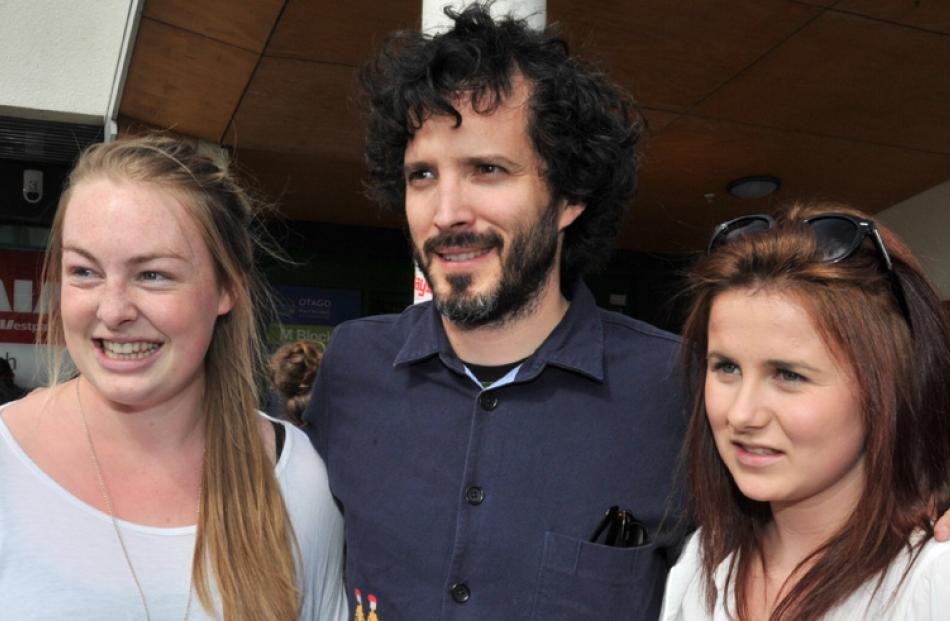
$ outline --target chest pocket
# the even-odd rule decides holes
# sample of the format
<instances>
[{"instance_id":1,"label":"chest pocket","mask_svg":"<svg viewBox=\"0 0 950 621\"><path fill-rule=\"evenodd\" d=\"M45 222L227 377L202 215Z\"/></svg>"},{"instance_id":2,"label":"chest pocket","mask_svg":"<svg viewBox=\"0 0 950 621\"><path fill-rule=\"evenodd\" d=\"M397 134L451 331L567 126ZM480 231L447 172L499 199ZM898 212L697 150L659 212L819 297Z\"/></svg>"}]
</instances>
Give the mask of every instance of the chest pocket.
<instances>
[{"instance_id":1,"label":"chest pocket","mask_svg":"<svg viewBox=\"0 0 950 621\"><path fill-rule=\"evenodd\" d=\"M658 618L665 575L665 564L653 545L631 548L608 547L549 531L545 535L544 549L534 598L531 619L537 621L576 621L614 619L654 621Z\"/></svg>"}]
</instances>

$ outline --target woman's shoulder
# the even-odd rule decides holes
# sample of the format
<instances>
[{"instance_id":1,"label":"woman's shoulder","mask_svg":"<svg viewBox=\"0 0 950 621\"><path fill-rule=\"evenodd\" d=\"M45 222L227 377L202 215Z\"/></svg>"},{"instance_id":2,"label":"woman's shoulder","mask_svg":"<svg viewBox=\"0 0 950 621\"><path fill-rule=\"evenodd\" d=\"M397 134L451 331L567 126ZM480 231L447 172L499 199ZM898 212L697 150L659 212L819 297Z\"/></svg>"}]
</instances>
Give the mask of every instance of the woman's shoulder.
<instances>
[{"instance_id":1,"label":"woman's shoulder","mask_svg":"<svg viewBox=\"0 0 950 621\"><path fill-rule=\"evenodd\" d=\"M306 434L298 427L286 420L276 417L261 411L257 411L262 423L262 437L269 447L275 460L275 474L283 486L287 478L294 478L300 475L310 478L316 475L326 478L326 469L323 461L312 446ZM275 445L278 441L281 445L279 455L273 454ZM278 439L277 428L283 429L281 433L282 438Z\"/></svg>"},{"instance_id":2,"label":"woman's shoulder","mask_svg":"<svg viewBox=\"0 0 950 621\"><path fill-rule=\"evenodd\" d=\"M38 388L19 399L0 406L0 418L2 422L0 433L9 445L15 446L33 461L39 464L45 463L48 456L61 456L70 440L63 431L68 422L54 413L58 411L58 396L62 389L60 385L54 387Z\"/></svg>"},{"instance_id":3,"label":"woman's shoulder","mask_svg":"<svg viewBox=\"0 0 950 621\"><path fill-rule=\"evenodd\" d=\"M685 546L676 563L671 569L668 575L664 595L661 617L661 621L670 621L690 618L688 611L692 610L703 601L705 592L702 580L702 557L700 531L696 531L690 535Z\"/></svg>"},{"instance_id":4,"label":"woman's shoulder","mask_svg":"<svg viewBox=\"0 0 950 621\"><path fill-rule=\"evenodd\" d=\"M54 392L53 388L38 388L15 400L0 405L0 413L9 428L14 429L24 422L35 418L49 403L50 399Z\"/></svg>"},{"instance_id":5,"label":"woman's shoulder","mask_svg":"<svg viewBox=\"0 0 950 621\"><path fill-rule=\"evenodd\" d=\"M283 429L283 445L275 465L275 474L289 510L294 514L301 508L307 512L313 512L315 507L325 507L334 503L330 491L327 470L322 459L312 446L306 434L296 426L286 421L274 418L259 411L260 416L267 421L269 425L277 425ZM270 433L272 443L276 434Z\"/></svg>"},{"instance_id":6,"label":"woman's shoulder","mask_svg":"<svg viewBox=\"0 0 950 621\"><path fill-rule=\"evenodd\" d=\"M859 588L828 617L834 621L851 619L856 611L860 610L865 617L909 621L935 621L945 618L946 610L950 609L950 543L940 543L932 538L918 550L906 549L892 562L880 580L871 579ZM923 533L919 533L911 540L911 545L918 542Z\"/></svg>"},{"instance_id":7,"label":"woman's shoulder","mask_svg":"<svg viewBox=\"0 0 950 621\"><path fill-rule=\"evenodd\" d=\"M914 582L935 578L940 582L942 587L950 594L950 542L939 542L932 538L922 547L908 574L908 580Z\"/></svg>"}]
</instances>

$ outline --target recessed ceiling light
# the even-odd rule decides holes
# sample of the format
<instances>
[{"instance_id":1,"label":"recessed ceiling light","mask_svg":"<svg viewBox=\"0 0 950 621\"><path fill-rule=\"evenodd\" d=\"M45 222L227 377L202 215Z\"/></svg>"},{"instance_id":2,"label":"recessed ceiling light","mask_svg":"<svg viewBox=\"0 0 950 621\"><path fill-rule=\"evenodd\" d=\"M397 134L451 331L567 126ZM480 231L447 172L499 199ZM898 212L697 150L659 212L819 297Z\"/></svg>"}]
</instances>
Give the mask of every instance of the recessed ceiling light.
<instances>
[{"instance_id":1,"label":"recessed ceiling light","mask_svg":"<svg viewBox=\"0 0 950 621\"><path fill-rule=\"evenodd\" d=\"M762 198L774 192L780 187L781 183L780 179L774 176L769 175L745 176L729 183L726 190L733 196L740 198L749 198L751 199Z\"/></svg>"}]
</instances>

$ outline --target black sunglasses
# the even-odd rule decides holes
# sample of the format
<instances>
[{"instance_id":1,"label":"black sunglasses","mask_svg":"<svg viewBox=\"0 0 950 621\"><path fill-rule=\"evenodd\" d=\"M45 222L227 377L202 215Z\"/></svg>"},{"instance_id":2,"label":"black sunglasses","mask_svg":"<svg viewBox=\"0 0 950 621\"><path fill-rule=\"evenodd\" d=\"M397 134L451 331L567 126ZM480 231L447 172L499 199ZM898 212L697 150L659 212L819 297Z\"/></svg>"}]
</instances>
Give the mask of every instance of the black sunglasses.
<instances>
[{"instance_id":1,"label":"black sunglasses","mask_svg":"<svg viewBox=\"0 0 950 621\"><path fill-rule=\"evenodd\" d=\"M848 214L831 212L817 215L802 219L800 223L809 227L816 239L818 247L822 254L821 261L833 263L846 259L856 251L867 237L871 237L882 259L883 264L890 276L894 293L904 317L909 319L908 309L902 287L893 268L893 264L879 231L873 221ZM707 248L707 254L734 240L747 235L773 228L776 224L775 219L767 214L755 214L741 217L721 223L715 228Z\"/></svg>"},{"instance_id":2,"label":"black sunglasses","mask_svg":"<svg viewBox=\"0 0 950 621\"><path fill-rule=\"evenodd\" d=\"M591 543L601 543L606 546L626 548L643 546L649 542L646 527L634 517L630 511L621 509L617 506L613 506L608 509L603 518L590 538ZM605 535L601 541L601 535Z\"/></svg>"}]
</instances>

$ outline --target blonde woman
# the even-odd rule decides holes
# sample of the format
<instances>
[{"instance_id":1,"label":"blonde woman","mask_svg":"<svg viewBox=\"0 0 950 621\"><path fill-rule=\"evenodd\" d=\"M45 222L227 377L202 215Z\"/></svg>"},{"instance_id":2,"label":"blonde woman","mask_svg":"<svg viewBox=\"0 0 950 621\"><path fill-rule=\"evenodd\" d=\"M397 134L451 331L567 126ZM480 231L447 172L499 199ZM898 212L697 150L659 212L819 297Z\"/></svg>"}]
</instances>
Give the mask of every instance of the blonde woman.
<instances>
[{"instance_id":1,"label":"blonde woman","mask_svg":"<svg viewBox=\"0 0 950 621\"><path fill-rule=\"evenodd\" d=\"M46 341L57 353L50 364L53 384L1 409L0 420L0 617L14 619L60 619L233 620L344 619L347 611L341 583L342 519L329 493L324 465L300 431L259 414L257 386L264 367L254 303L261 298L249 232L254 208L223 165L178 141L161 137L144 137L90 147L74 169L54 220L44 273ZM63 344L72 364L63 363Z\"/></svg>"}]
</instances>

